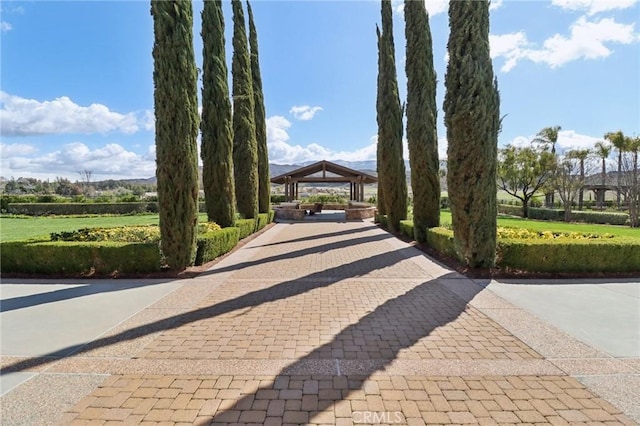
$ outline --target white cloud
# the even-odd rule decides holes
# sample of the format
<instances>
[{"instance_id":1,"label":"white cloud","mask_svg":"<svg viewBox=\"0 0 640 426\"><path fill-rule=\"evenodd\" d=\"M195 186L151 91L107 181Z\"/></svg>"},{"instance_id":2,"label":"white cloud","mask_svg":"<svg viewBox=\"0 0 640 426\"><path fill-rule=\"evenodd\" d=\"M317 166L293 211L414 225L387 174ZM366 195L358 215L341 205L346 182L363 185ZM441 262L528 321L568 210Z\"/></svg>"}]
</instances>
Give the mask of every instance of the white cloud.
<instances>
[{"instance_id":1,"label":"white cloud","mask_svg":"<svg viewBox=\"0 0 640 426\"><path fill-rule=\"evenodd\" d=\"M596 142L602 141L602 138L585 135L579 133L574 130L562 130L558 132L558 137L556 147L557 152L560 153L574 149L593 149ZM508 144L519 147L524 147L531 146L531 142L536 138L536 135L532 135L528 136L518 136L509 141Z\"/></svg>"},{"instance_id":2,"label":"white cloud","mask_svg":"<svg viewBox=\"0 0 640 426\"><path fill-rule=\"evenodd\" d=\"M319 106L312 107L307 105L302 106L294 106L290 109L289 113L293 115L296 119L300 120L305 121L313 119L316 113L323 110L323 108Z\"/></svg>"},{"instance_id":3,"label":"white cloud","mask_svg":"<svg viewBox=\"0 0 640 426\"><path fill-rule=\"evenodd\" d=\"M33 154L37 152L36 148L30 145L26 144L10 144L0 143L0 157L4 158L20 156L28 155Z\"/></svg>"},{"instance_id":4,"label":"white cloud","mask_svg":"<svg viewBox=\"0 0 640 426\"><path fill-rule=\"evenodd\" d=\"M81 133L86 134L118 131L127 134L135 133L139 129L136 116L132 113L122 114L111 111L106 106L99 104L93 104L87 107L79 106L67 97L61 97L54 100L41 102L36 100L23 98L0 91L0 121L2 136L21 136L72 133Z\"/></svg>"},{"instance_id":5,"label":"white cloud","mask_svg":"<svg viewBox=\"0 0 640 426\"><path fill-rule=\"evenodd\" d=\"M552 5L559 7L566 10L575 11L586 11L589 16L603 12L614 10L626 9L635 5L639 0L551 0Z\"/></svg>"},{"instance_id":6,"label":"white cloud","mask_svg":"<svg viewBox=\"0 0 640 426\"><path fill-rule=\"evenodd\" d=\"M334 151L326 148L316 143L311 143L305 146L289 143L289 138L288 130L292 124L285 118L281 116L272 116L267 119L267 138L270 162L278 164L295 164L309 161L332 160L360 161L375 160L376 156L376 138L372 138L366 146L355 151Z\"/></svg>"},{"instance_id":7,"label":"white cloud","mask_svg":"<svg viewBox=\"0 0 640 426\"><path fill-rule=\"evenodd\" d=\"M35 147L25 144L1 144L1 163L3 176L27 177L36 177L40 179L52 179L58 176L74 180L78 179L78 170L92 170L93 179L147 178L155 175L155 146L151 146L145 156L129 151L117 143L108 144L100 148L92 149L80 142L73 142L65 145L53 152L38 155Z\"/></svg>"},{"instance_id":8,"label":"white cloud","mask_svg":"<svg viewBox=\"0 0 640 426\"><path fill-rule=\"evenodd\" d=\"M502 57L506 59L505 63L501 68L501 72L509 72L517 63L520 58L521 60L523 48L529 44L525 32L518 32L516 33L512 33L500 35L489 35L491 58Z\"/></svg>"},{"instance_id":9,"label":"white cloud","mask_svg":"<svg viewBox=\"0 0 640 426\"><path fill-rule=\"evenodd\" d=\"M503 3L503 0L491 0L489 10L493 10L497 9L501 7Z\"/></svg>"},{"instance_id":10,"label":"white cloud","mask_svg":"<svg viewBox=\"0 0 640 426\"><path fill-rule=\"evenodd\" d=\"M3 22L0 22L0 31L3 32L7 32L13 29L13 26L9 23L5 21L1 21Z\"/></svg>"},{"instance_id":11,"label":"white cloud","mask_svg":"<svg viewBox=\"0 0 640 426\"><path fill-rule=\"evenodd\" d=\"M425 0L425 6L427 10L430 17L432 17L438 14L447 12L448 8L449 0Z\"/></svg>"},{"instance_id":12,"label":"white cloud","mask_svg":"<svg viewBox=\"0 0 640 426\"><path fill-rule=\"evenodd\" d=\"M142 124L145 130L150 131L154 131L155 129L155 116L154 111L150 110L147 110L143 112ZM201 112L200 110L200 114L201 116Z\"/></svg>"},{"instance_id":13,"label":"white cloud","mask_svg":"<svg viewBox=\"0 0 640 426\"><path fill-rule=\"evenodd\" d=\"M492 57L504 57L506 61L500 71L509 72L521 59L527 59L536 63L548 64L552 69L559 67L569 62L580 59L602 59L607 57L613 52L607 45L612 43L625 44L630 44L640 41L640 35L634 31L634 24L624 24L618 23L612 18L606 18L595 21L588 21L583 15L571 26L569 38L559 34L545 40L541 48L535 48L531 42L527 40L526 34L522 32L490 36Z\"/></svg>"}]
</instances>

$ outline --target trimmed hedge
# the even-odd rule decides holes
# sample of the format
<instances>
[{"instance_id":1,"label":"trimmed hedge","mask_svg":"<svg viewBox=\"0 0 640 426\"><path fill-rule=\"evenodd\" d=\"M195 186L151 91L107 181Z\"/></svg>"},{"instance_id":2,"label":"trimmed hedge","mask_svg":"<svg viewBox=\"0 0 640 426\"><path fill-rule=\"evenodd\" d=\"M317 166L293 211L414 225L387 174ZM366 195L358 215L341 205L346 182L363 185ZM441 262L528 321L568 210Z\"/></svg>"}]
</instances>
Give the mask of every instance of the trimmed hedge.
<instances>
[{"instance_id":1,"label":"trimmed hedge","mask_svg":"<svg viewBox=\"0 0 640 426\"><path fill-rule=\"evenodd\" d=\"M161 260L158 244L154 243L89 242L58 242L37 240L35 241L19 241L2 243L2 260L1 269L3 273L46 274L81 275L89 276L93 274L113 276L119 274L157 272L161 270Z\"/></svg>"},{"instance_id":2,"label":"trimmed hedge","mask_svg":"<svg viewBox=\"0 0 640 426\"><path fill-rule=\"evenodd\" d=\"M153 213L158 213L158 206L157 202L119 202L117 203L9 203L7 206L7 212L11 214L19 214L33 216L58 215L113 214L135 214L148 212ZM200 214L206 212L206 208L205 203L200 202L199 207Z\"/></svg>"},{"instance_id":3,"label":"trimmed hedge","mask_svg":"<svg viewBox=\"0 0 640 426\"><path fill-rule=\"evenodd\" d=\"M64 241L31 240L6 242L0 244L2 255L0 269L2 273L84 276L98 275L103 276L116 276L120 274L128 274L160 272L162 268L160 251L157 243L138 243L103 241ZM211 231L198 235L195 265L202 265L230 251L237 245L239 240L264 227L273 220L274 211L268 213L260 214L257 219L239 220L240 226Z\"/></svg>"},{"instance_id":4,"label":"trimmed hedge","mask_svg":"<svg viewBox=\"0 0 640 426\"><path fill-rule=\"evenodd\" d=\"M237 219L235 225L239 230L239 239L241 240L249 236L255 232L257 220L255 219Z\"/></svg>"},{"instance_id":5,"label":"trimmed hedge","mask_svg":"<svg viewBox=\"0 0 640 426\"><path fill-rule=\"evenodd\" d=\"M72 215L95 214L126 214L152 212L157 211L157 203L138 202L136 203L10 203L8 206L8 212L12 214L20 214L33 216L56 215Z\"/></svg>"},{"instance_id":6,"label":"trimmed hedge","mask_svg":"<svg viewBox=\"0 0 640 426\"><path fill-rule=\"evenodd\" d=\"M579 222L600 224L625 225L629 219L629 215L625 213L588 211L572 211L571 216L571 220L575 222ZM550 209L529 207L529 219L557 221L564 221L564 211L561 209ZM523 214L521 206L517 206L500 204L498 207L498 212L504 214L522 216Z\"/></svg>"},{"instance_id":7,"label":"trimmed hedge","mask_svg":"<svg viewBox=\"0 0 640 426\"><path fill-rule=\"evenodd\" d=\"M598 239L541 239L537 240L525 239L499 239L498 243L496 264L499 268L535 272L640 272L640 241L620 237ZM452 230L440 227L427 230L427 244L437 250L451 257L458 258L455 250Z\"/></svg>"},{"instance_id":8,"label":"trimmed hedge","mask_svg":"<svg viewBox=\"0 0 640 426\"><path fill-rule=\"evenodd\" d=\"M427 245L448 256L454 258L458 258L455 248L453 231L443 227L436 227L434 228L427 229L426 236L426 241Z\"/></svg>"},{"instance_id":9,"label":"trimmed hedge","mask_svg":"<svg viewBox=\"0 0 640 426\"><path fill-rule=\"evenodd\" d=\"M414 225L412 220L401 220L400 223L400 231L401 233L409 238L413 239L415 238L414 233Z\"/></svg>"},{"instance_id":10,"label":"trimmed hedge","mask_svg":"<svg viewBox=\"0 0 640 426\"><path fill-rule=\"evenodd\" d=\"M609 239L583 240L500 240L498 246L498 265L503 268L544 272L635 272L640 271L640 243L621 237Z\"/></svg>"},{"instance_id":11,"label":"trimmed hedge","mask_svg":"<svg viewBox=\"0 0 640 426\"><path fill-rule=\"evenodd\" d=\"M198 236L197 241L197 249L195 265L201 265L210 261L232 250L239 242L240 229L236 227L229 227L216 231L212 231Z\"/></svg>"}]
</instances>

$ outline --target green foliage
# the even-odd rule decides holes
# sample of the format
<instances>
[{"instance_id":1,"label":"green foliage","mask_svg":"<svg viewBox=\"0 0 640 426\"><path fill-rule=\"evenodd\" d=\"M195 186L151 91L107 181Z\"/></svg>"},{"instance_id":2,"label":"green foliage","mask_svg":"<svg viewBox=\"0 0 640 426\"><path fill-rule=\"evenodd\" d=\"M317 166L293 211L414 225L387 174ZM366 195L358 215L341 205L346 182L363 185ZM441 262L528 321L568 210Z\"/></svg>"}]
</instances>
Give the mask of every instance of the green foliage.
<instances>
[{"instance_id":1,"label":"green foliage","mask_svg":"<svg viewBox=\"0 0 640 426\"><path fill-rule=\"evenodd\" d=\"M332 195L326 194L319 194L317 195L313 195L303 199L302 202L305 203L326 203L343 204L347 204L348 200L344 197L339 195L331 194Z\"/></svg>"},{"instance_id":2,"label":"green foliage","mask_svg":"<svg viewBox=\"0 0 640 426\"><path fill-rule=\"evenodd\" d=\"M286 202L286 198L285 195L279 195L273 194L275 195L271 195L270 198L271 203L276 204L284 202Z\"/></svg>"},{"instance_id":3,"label":"green foliage","mask_svg":"<svg viewBox=\"0 0 640 426\"><path fill-rule=\"evenodd\" d=\"M585 211L572 211L571 216L572 221L598 224L625 225L629 219L629 215L625 213L613 212ZM564 221L564 210L557 209L535 208L529 208L529 218L532 219L552 221ZM513 215L522 216L522 207L499 204L498 209L499 213Z\"/></svg>"},{"instance_id":4,"label":"green foliage","mask_svg":"<svg viewBox=\"0 0 640 426\"><path fill-rule=\"evenodd\" d=\"M236 215L236 208L233 155L233 134L231 105L227 78L228 74L225 52L224 23L221 1L205 1L202 13L203 61L202 116L201 131L202 129L201 155L203 162L203 187L205 194L206 209L209 220L220 224L224 227L234 226Z\"/></svg>"},{"instance_id":5,"label":"green foliage","mask_svg":"<svg viewBox=\"0 0 640 426\"><path fill-rule=\"evenodd\" d=\"M8 273L83 276L116 276L120 274L147 273L161 271L161 258L157 243L90 242L14 241L16 242L5 242L0 245L2 252L1 273Z\"/></svg>"},{"instance_id":6,"label":"green foliage","mask_svg":"<svg viewBox=\"0 0 640 426\"><path fill-rule=\"evenodd\" d=\"M500 101L489 50L489 2L485 0L462 0L450 2L449 11L450 34L448 44L449 59L445 80L446 93L444 103L445 120L448 144L448 167L447 172L448 194L451 205L453 227L457 249L464 262L471 267L490 267L494 264L496 249L496 189L497 139L500 128L499 105Z\"/></svg>"},{"instance_id":7,"label":"green foliage","mask_svg":"<svg viewBox=\"0 0 640 426\"><path fill-rule=\"evenodd\" d=\"M454 234L452 230L444 227L435 227L426 230L427 237L426 241L427 245L444 254L452 258L458 258L455 247Z\"/></svg>"},{"instance_id":8,"label":"green foliage","mask_svg":"<svg viewBox=\"0 0 640 426\"><path fill-rule=\"evenodd\" d=\"M259 60L257 31L255 25L252 9L250 4L247 0L247 7L249 22L249 36L251 67L251 72L253 85L255 121L258 161L258 201L260 213L267 213L270 208L270 178L267 139L266 122L263 91Z\"/></svg>"},{"instance_id":9,"label":"green foliage","mask_svg":"<svg viewBox=\"0 0 640 426\"><path fill-rule=\"evenodd\" d=\"M239 229L239 237L241 240L249 236L255 232L256 228L256 219L238 219L235 226Z\"/></svg>"},{"instance_id":10,"label":"green foliage","mask_svg":"<svg viewBox=\"0 0 640 426\"><path fill-rule=\"evenodd\" d=\"M547 182L552 176L554 159L553 155L546 151L542 150L537 150L531 147L524 147L522 148L509 145L500 150L497 172L498 180L498 187L522 201L523 206L522 211L524 217L528 217L529 211L529 203L531 199Z\"/></svg>"},{"instance_id":11,"label":"green foliage","mask_svg":"<svg viewBox=\"0 0 640 426\"><path fill-rule=\"evenodd\" d=\"M204 233L198 236L197 245L198 246L195 263L197 265L201 265L210 261L232 250L238 243L240 230L236 227L230 227Z\"/></svg>"},{"instance_id":12,"label":"green foliage","mask_svg":"<svg viewBox=\"0 0 640 426\"><path fill-rule=\"evenodd\" d=\"M436 127L437 112L436 99L436 74L433 63L432 40L427 12L423 1L405 0L404 6L406 44L407 102L407 135L411 173L411 180L413 196L413 222L415 226L415 239L420 242L426 241L425 229L439 226L440 212L440 188L437 132Z\"/></svg>"},{"instance_id":13,"label":"green foliage","mask_svg":"<svg viewBox=\"0 0 640 426\"><path fill-rule=\"evenodd\" d=\"M415 239L414 222L413 220L404 220L400 221L400 232L407 237L413 239Z\"/></svg>"},{"instance_id":14,"label":"green foliage","mask_svg":"<svg viewBox=\"0 0 640 426\"><path fill-rule=\"evenodd\" d=\"M256 223L256 228L255 230L256 232L261 230L268 225L272 221L270 218L270 212L266 213L262 213L258 214L257 220Z\"/></svg>"},{"instance_id":15,"label":"green foliage","mask_svg":"<svg viewBox=\"0 0 640 426\"><path fill-rule=\"evenodd\" d=\"M197 91L197 72L194 55L192 2L187 0L161 1L151 1L151 12L154 23L154 44L153 48L154 68L154 100L156 143L156 169L161 237L161 249L169 267L174 270L181 270L194 263L196 252L196 231L198 208L198 174L196 138L199 130Z\"/></svg>"},{"instance_id":16,"label":"green foliage","mask_svg":"<svg viewBox=\"0 0 640 426\"><path fill-rule=\"evenodd\" d=\"M640 272L640 240L622 237L592 238L538 238L502 238L498 241L496 265L502 269L519 270L534 272L565 272L569 273L588 272ZM457 258L453 235L453 231L444 227L427 229L427 242L429 246L451 257Z\"/></svg>"},{"instance_id":17,"label":"green foliage","mask_svg":"<svg viewBox=\"0 0 640 426\"><path fill-rule=\"evenodd\" d=\"M255 115L255 105L250 61L243 8L240 0L232 0L233 18L234 23L233 38L232 78L233 82L233 128L234 136L233 153L235 188L238 212L244 219L254 219L258 213L258 187L259 183L258 168L258 147L256 138Z\"/></svg>"},{"instance_id":18,"label":"green foliage","mask_svg":"<svg viewBox=\"0 0 640 426\"><path fill-rule=\"evenodd\" d=\"M75 231L67 232L58 232L49 234L51 241L101 241L124 242L138 242L145 243L158 242L160 239L160 230L158 226L154 225L148 225L146 226L103 228L83 228Z\"/></svg>"},{"instance_id":19,"label":"green foliage","mask_svg":"<svg viewBox=\"0 0 640 426\"><path fill-rule=\"evenodd\" d=\"M393 14L390 0L382 0L381 10L382 18L382 35L377 28L378 43L377 119L378 129L378 175L379 185L382 189L377 198L385 204L382 210L388 217L388 225L391 232L399 231L399 221L407 218L407 188L405 167L402 152L403 122L403 111L400 103L396 71L393 32Z\"/></svg>"},{"instance_id":20,"label":"green foliage","mask_svg":"<svg viewBox=\"0 0 640 426\"><path fill-rule=\"evenodd\" d=\"M12 203L8 205L7 211L12 214L20 214L32 216L59 215L75 215L98 214L134 214L157 211L157 203L136 202L134 203Z\"/></svg>"},{"instance_id":21,"label":"green foliage","mask_svg":"<svg viewBox=\"0 0 640 426\"><path fill-rule=\"evenodd\" d=\"M640 242L619 237L607 239L585 239L581 240L569 239L510 239L500 240L498 250L498 265L503 268L541 272L640 272Z\"/></svg>"}]
</instances>

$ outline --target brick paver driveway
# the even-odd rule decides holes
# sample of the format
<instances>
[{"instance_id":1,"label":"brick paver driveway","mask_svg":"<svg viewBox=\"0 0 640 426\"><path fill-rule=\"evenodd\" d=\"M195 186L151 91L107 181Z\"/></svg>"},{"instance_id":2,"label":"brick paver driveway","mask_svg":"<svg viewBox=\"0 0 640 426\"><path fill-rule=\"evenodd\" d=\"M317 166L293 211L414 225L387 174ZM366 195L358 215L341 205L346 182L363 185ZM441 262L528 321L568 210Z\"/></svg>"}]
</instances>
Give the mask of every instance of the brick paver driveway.
<instances>
[{"instance_id":1,"label":"brick paver driveway","mask_svg":"<svg viewBox=\"0 0 640 426\"><path fill-rule=\"evenodd\" d=\"M46 368L48 373L60 373L60 379L86 375L93 378L84 396L69 398L66 408L56 419L26 418L18 400L30 397L27 384L2 398L6 424L52 422L67 424L333 424L636 424L612 404L599 397L566 372L601 367L602 355L532 317L462 276L443 267L368 222L278 224L195 279L176 281L176 290L77 352L75 356L51 360L16 360L8 367L28 371ZM74 382L69 379L49 392L62 392Z\"/></svg>"}]
</instances>

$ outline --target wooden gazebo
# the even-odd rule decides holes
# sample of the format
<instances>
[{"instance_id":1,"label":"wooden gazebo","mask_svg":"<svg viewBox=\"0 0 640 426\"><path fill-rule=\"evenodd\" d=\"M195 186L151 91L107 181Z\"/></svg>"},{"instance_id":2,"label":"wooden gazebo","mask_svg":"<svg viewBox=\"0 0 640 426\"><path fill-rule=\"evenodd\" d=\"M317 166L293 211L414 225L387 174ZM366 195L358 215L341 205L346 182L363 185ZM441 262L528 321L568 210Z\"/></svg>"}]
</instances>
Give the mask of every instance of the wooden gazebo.
<instances>
[{"instance_id":1,"label":"wooden gazebo","mask_svg":"<svg viewBox=\"0 0 640 426\"><path fill-rule=\"evenodd\" d=\"M275 184L284 184L285 197L288 202L298 198L299 183L350 183L350 199L354 201L364 201L364 184L378 183L377 177L324 160L286 173L272 178L271 182Z\"/></svg>"}]
</instances>

